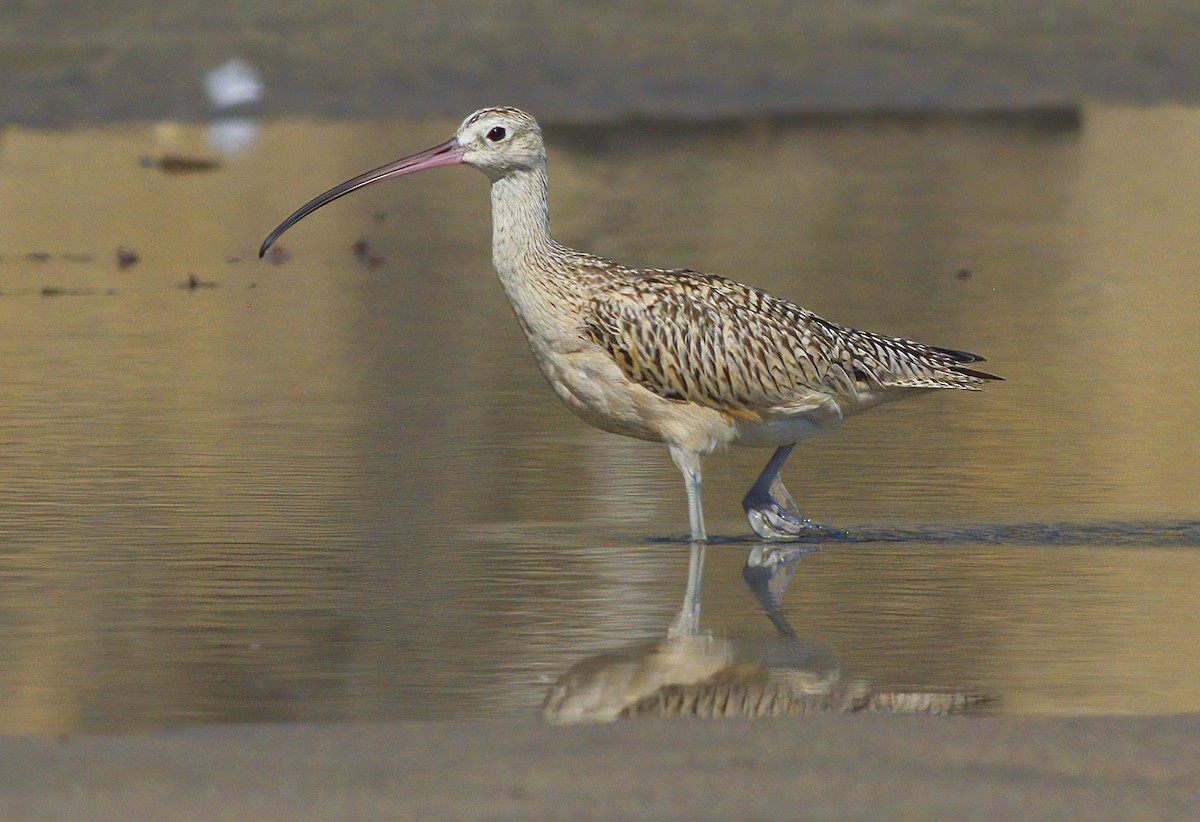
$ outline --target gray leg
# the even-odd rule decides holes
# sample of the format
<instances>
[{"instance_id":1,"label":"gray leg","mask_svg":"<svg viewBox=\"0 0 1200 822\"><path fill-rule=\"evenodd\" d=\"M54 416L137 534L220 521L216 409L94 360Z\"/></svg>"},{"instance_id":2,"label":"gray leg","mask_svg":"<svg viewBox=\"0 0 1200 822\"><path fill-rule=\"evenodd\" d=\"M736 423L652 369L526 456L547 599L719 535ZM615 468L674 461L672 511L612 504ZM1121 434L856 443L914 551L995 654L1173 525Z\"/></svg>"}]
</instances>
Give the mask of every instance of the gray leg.
<instances>
[{"instance_id":1,"label":"gray leg","mask_svg":"<svg viewBox=\"0 0 1200 822\"><path fill-rule=\"evenodd\" d=\"M684 476L688 502L690 530L690 538L692 542L703 542L707 540L703 516L701 498L701 460L697 453L672 445L668 447L673 460Z\"/></svg>"},{"instance_id":2,"label":"gray leg","mask_svg":"<svg viewBox=\"0 0 1200 822\"><path fill-rule=\"evenodd\" d=\"M752 528L759 536L768 539L783 539L812 534L829 533L829 530L804 517L779 477L779 473L794 447L794 443L777 448L743 500L743 507Z\"/></svg>"}]
</instances>

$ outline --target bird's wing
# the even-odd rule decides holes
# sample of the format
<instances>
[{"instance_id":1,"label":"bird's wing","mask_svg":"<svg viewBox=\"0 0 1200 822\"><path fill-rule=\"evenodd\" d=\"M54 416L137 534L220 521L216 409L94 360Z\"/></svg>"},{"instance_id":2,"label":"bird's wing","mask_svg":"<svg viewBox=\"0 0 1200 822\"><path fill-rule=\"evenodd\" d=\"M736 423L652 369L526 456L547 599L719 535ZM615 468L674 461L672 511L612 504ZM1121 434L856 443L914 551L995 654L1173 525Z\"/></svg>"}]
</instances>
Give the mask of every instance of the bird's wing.
<instances>
[{"instance_id":1,"label":"bird's wing","mask_svg":"<svg viewBox=\"0 0 1200 822\"><path fill-rule=\"evenodd\" d=\"M665 398L688 401L720 409L784 409L813 404L827 397L857 399L864 393L893 388L977 388L985 379L999 379L960 366L983 359L973 354L862 332L831 323L806 310L734 281L684 270L630 272L630 276L605 283L591 302L585 331L593 341L608 351L627 377Z\"/></svg>"}]
</instances>

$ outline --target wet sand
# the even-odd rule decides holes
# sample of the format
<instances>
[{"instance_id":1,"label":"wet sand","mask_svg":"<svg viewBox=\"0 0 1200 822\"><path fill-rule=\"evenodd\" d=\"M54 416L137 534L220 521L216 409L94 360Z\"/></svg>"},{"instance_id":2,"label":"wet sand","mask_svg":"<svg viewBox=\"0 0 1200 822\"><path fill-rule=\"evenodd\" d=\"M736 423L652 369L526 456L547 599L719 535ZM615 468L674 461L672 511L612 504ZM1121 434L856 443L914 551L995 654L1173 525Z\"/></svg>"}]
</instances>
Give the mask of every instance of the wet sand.
<instances>
[{"instance_id":1,"label":"wet sand","mask_svg":"<svg viewBox=\"0 0 1200 822\"><path fill-rule=\"evenodd\" d=\"M768 721L653 721L561 729L522 721L224 726L120 736L33 737L0 739L0 817L25 820L108 819L557 819L1183 819L1200 815L1200 717L1036 719L1004 718L951 719L819 716Z\"/></svg>"}]
</instances>

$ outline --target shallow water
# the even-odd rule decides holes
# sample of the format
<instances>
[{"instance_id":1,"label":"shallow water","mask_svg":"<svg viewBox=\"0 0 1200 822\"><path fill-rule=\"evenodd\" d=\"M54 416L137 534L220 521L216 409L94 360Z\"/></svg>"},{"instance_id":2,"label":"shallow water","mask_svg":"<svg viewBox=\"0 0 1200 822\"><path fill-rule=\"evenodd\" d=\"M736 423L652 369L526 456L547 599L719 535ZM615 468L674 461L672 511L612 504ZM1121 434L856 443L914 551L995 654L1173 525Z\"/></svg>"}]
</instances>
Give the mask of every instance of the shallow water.
<instances>
[{"instance_id":1,"label":"shallow water","mask_svg":"<svg viewBox=\"0 0 1200 822\"><path fill-rule=\"evenodd\" d=\"M275 265L254 258L263 235L308 197L360 171L444 139L453 122L268 123L239 152L221 155L202 128L165 124L68 131L0 131L0 342L4 355L0 450L0 731L104 730L225 721L534 715L550 682L584 657L663 637L682 601L688 558L683 485L662 448L594 431L565 412L538 375L490 267L486 181L468 169L439 170L354 195L308 218L281 240L290 258ZM1200 110L1086 107L1081 122L877 119L588 130L547 125L556 234L562 241L630 263L700 268L739 277L849 325L980 352L1006 381L981 394L933 396L878 410L797 449L784 474L809 516L852 533L799 559L781 611L796 640L836 661L842 675L889 686L971 689L1000 698L993 710L1020 714L1199 711L1196 589L1200 582L1200 513L1197 509L1200 292L1195 280L1200 173ZM705 492L709 533L701 626L719 637L772 642L781 633L742 579L752 540L737 503L768 454L740 449L708 459ZM214 170L168 174L154 164L165 156L218 159ZM137 251L137 264L117 267L117 246Z\"/></svg>"}]
</instances>

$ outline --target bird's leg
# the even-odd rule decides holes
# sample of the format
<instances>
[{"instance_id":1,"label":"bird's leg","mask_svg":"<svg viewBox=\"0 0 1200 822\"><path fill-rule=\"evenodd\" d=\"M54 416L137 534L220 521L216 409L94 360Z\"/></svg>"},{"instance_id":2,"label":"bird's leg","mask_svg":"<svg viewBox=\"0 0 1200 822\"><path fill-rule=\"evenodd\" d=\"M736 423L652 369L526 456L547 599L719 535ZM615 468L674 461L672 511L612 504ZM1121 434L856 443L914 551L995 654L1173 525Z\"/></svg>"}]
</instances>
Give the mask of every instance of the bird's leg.
<instances>
[{"instance_id":1,"label":"bird's leg","mask_svg":"<svg viewBox=\"0 0 1200 822\"><path fill-rule=\"evenodd\" d=\"M753 531L765 539L786 539L798 536L831 532L825 528L804 517L780 478L780 472L796 443L792 444L778 447L742 501L743 507Z\"/></svg>"},{"instance_id":2,"label":"bird's leg","mask_svg":"<svg viewBox=\"0 0 1200 822\"><path fill-rule=\"evenodd\" d=\"M707 538L703 516L701 497L701 461L698 453L675 445L669 445L669 451L674 462L684 476L688 502L690 530L690 538L692 542L705 542Z\"/></svg>"}]
</instances>

